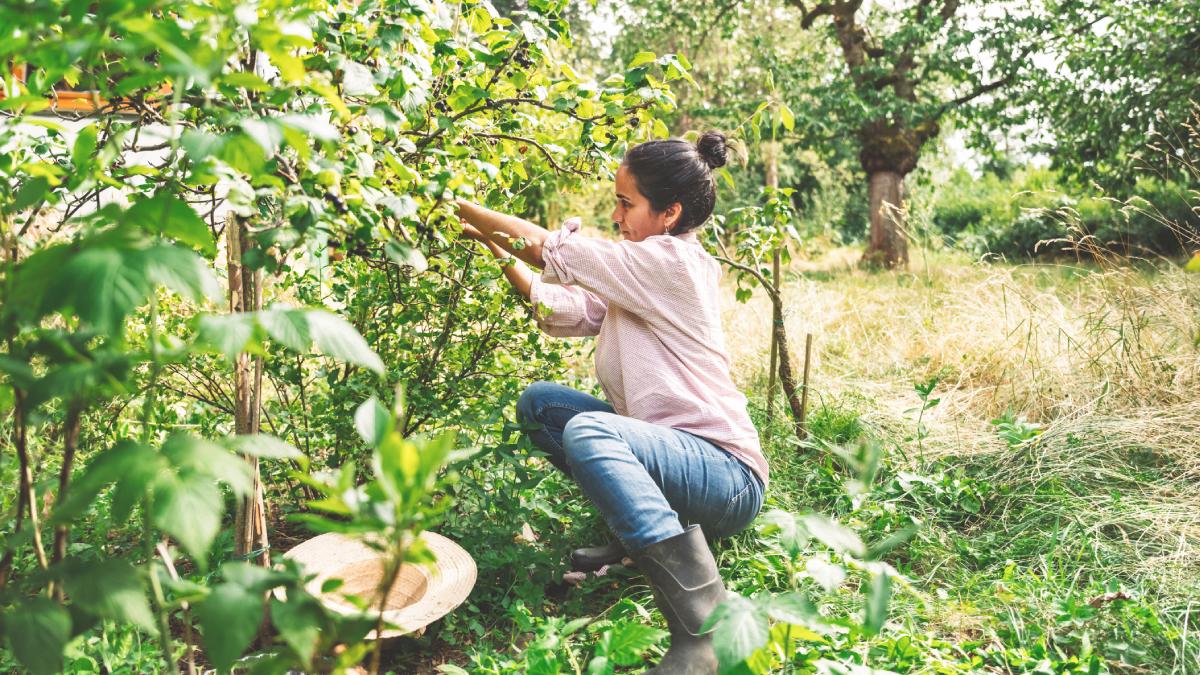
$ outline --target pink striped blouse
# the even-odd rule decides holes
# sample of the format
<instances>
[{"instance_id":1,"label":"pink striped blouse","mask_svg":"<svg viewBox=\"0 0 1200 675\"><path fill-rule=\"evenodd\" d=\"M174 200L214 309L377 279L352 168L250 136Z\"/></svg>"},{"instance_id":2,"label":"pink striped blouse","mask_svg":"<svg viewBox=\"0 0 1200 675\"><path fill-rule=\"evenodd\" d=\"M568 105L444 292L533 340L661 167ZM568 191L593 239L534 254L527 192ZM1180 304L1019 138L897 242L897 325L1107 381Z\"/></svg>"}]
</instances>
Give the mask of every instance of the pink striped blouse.
<instances>
[{"instance_id":1,"label":"pink striped blouse","mask_svg":"<svg viewBox=\"0 0 1200 675\"><path fill-rule=\"evenodd\" d=\"M685 431L712 441L749 466L766 484L769 471L756 431L747 413L745 396L733 385L720 317L718 281L721 273L720 265L703 249L694 233L652 236L641 242L613 242L578 234L579 220L572 217L542 244L546 266L541 276L535 275L530 293L540 328L549 335L561 337L596 335L595 362L597 378L617 414Z\"/></svg>"}]
</instances>

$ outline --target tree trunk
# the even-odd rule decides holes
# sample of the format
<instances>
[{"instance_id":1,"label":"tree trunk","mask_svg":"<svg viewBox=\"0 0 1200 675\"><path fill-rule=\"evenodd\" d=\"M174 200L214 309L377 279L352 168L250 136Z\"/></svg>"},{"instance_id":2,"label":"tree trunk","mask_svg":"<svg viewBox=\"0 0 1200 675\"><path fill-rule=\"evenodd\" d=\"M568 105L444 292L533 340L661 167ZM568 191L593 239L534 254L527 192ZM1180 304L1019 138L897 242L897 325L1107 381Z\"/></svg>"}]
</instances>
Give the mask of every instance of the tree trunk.
<instances>
[{"instance_id":1,"label":"tree trunk","mask_svg":"<svg viewBox=\"0 0 1200 675\"><path fill-rule=\"evenodd\" d=\"M247 270L241 262L243 252L255 244L249 236L245 221L232 215L226 224L230 312L259 311L262 306L262 272ZM266 527L265 501L257 457L244 457L252 468L253 486L251 494L239 501L236 517L235 554L239 557L265 566L269 564L269 551ZM259 433L261 409L262 375L262 358L243 353L237 356L234 373L235 395L235 432L240 435Z\"/></svg>"},{"instance_id":2,"label":"tree trunk","mask_svg":"<svg viewBox=\"0 0 1200 675\"><path fill-rule=\"evenodd\" d=\"M768 422L773 419L779 344L776 331L772 328L770 345L768 394L767 403L767 416ZM774 142L763 144L763 151L765 167L765 180L767 188L778 189L778 166L779 144ZM781 284L781 257L780 252L777 248L773 253L771 283L777 295ZM772 302L772 326L782 322L782 309L779 302Z\"/></svg>"},{"instance_id":3,"label":"tree trunk","mask_svg":"<svg viewBox=\"0 0 1200 675\"><path fill-rule=\"evenodd\" d=\"M794 374L792 368L785 327L783 321L779 321L774 324L773 331L779 350L779 370L780 382L791 411L797 439L801 440L805 439L804 420L804 413L800 395L798 393Z\"/></svg>"},{"instance_id":4,"label":"tree trunk","mask_svg":"<svg viewBox=\"0 0 1200 675\"><path fill-rule=\"evenodd\" d=\"M907 242L904 235L903 174L884 170L870 173L868 177L868 188L870 235L869 244L864 258L868 263L890 268L897 268L906 266L908 262Z\"/></svg>"}]
</instances>

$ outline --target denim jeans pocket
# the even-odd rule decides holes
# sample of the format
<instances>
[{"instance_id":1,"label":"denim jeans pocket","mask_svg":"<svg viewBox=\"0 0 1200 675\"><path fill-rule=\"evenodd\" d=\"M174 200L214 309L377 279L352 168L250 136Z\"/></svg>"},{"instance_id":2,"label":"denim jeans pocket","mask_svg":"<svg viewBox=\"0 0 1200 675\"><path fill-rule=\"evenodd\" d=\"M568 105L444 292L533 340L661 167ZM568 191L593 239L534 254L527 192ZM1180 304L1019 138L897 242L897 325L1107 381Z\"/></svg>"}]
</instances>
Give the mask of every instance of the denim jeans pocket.
<instances>
[{"instance_id":1,"label":"denim jeans pocket","mask_svg":"<svg viewBox=\"0 0 1200 675\"><path fill-rule=\"evenodd\" d=\"M724 537L733 535L745 528L754 518L761 507L761 497L757 488L756 479L747 472L745 476L746 484L729 502L724 514L715 527L714 537Z\"/></svg>"}]
</instances>

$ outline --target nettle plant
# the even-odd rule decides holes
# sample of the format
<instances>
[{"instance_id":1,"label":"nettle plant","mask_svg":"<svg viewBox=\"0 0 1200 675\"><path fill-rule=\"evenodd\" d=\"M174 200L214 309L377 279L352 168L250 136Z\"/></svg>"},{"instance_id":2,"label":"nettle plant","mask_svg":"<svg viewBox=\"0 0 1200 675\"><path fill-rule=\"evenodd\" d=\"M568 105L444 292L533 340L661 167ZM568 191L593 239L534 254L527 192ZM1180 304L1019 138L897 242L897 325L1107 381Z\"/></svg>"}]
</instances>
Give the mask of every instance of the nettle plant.
<instances>
[{"instance_id":1,"label":"nettle plant","mask_svg":"<svg viewBox=\"0 0 1200 675\"><path fill-rule=\"evenodd\" d=\"M598 82L583 78L556 56L569 38L561 0L534 1L513 20L498 17L488 3L114 0L100 3L35 0L0 7L0 60L5 77L0 109L0 374L0 414L6 423L0 449L17 459L4 465L6 515L0 573L4 633L18 660L31 672L57 672L69 641L117 625L158 637L166 669L195 664L198 642L209 664L228 669L254 644L261 668L343 667L362 657L370 623L329 616L303 589L298 569L271 562L267 524L276 494L290 493L296 509L330 505L366 480L367 497L403 504L403 512L359 526L402 540L417 529L439 468L445 442L406 440L474 422L477 436L503 424L497 412L517 396L513 376L527 369L551 370L562 357L536 341L525 309L509 301L497 268L472 263L479 250L459 239L452 198L464 194L506 211L529 212L539 196L611 171L627 143L667 134L655 116L675 103L666 82L687 77L684 60L641 53L621 72ZM408 405L383 415L378 437L354 434L355 408L398 382L407 385ZM415 443L423 474L389 478L412 467L379 459L398 443ZM345 469L355 459L374 461L373 479ZM285 586L287 601L262 602L266 591ZM357 522L348 502L329 522ZM61 106L64 87L87 105ZM310 469L339 469L332 485Z\"/></svg>"},{"instance_id":2,"label":"nettle plant","mask_svg":"<svg viewBox=\"0 0 1200 675\"><path fill-rule=\"evenodd\" d=\"M776 369L793 419L797 440L806 439L806 433L802 426L804 416L801 394L796 381L784 319L784 305L781 291L783 266L791 261L789 242L801 242L801 237L795 227L795 212L792 206L792 189L768 185L761 190L759 205L735 208L722 218L717 218L707 231L710 248L719 251L718 259L736 272L737 288L734 295L739 302L748 302L756 288L761 288L767 295L773 306L771 364L768 369L772 399Z\"/></svg>"},{"instance_id":3,"label":"nettle plant","mask_svg":"<svg viewBox=\"0 0 1200 675\"><path fill-rule=\"evenodd\" d=\"M859 667L871 665L860 652L863 641L879 634L887 620L893 582L907 586L907 580L882 558L915 535L915 526L901 527L877 542L867 544L856 531L820 513L796 513L775 509L763 514L759 529L782 564L790 588L780 593L761 593L750 597L732 594L711 615L705 625L713 629L713 643L722 673L742 672L767 673L789 666L806 666L825 673L857 672ZM881 448L877 442L864 441L855 446L831 448L854 476L844 484L849 497L858 505L868 498L880 466ZM848 593L862 595L862 613L838 616L836 597Z\"/></svg>"}]
</instances>

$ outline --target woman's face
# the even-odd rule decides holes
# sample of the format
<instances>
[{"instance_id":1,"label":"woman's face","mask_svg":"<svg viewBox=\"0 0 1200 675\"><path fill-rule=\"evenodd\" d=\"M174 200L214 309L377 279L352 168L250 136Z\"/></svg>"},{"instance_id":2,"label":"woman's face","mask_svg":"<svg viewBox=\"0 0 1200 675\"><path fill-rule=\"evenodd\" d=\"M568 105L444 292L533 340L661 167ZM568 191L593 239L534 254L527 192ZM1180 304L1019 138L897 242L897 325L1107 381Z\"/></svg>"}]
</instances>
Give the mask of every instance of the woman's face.
<instances>
[{"instance_id":1,"label":"woman's face","mask_svg":"<svg viewBox=\"0 0 1200 675\"><path fill-rule=\"evenodd\" d=\"M615 194L616 204L610 218L618 227L624 240L639 242L651 236L667 234L668 230L677 222L682 207L676 202L662 212L655 213L651 207L649 200L639 192L634 175L623 163L617 171L615 179Z\"/></svg>"}]
</instances>

